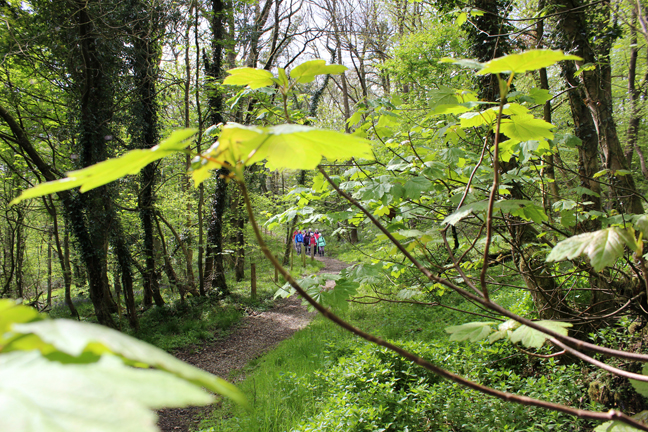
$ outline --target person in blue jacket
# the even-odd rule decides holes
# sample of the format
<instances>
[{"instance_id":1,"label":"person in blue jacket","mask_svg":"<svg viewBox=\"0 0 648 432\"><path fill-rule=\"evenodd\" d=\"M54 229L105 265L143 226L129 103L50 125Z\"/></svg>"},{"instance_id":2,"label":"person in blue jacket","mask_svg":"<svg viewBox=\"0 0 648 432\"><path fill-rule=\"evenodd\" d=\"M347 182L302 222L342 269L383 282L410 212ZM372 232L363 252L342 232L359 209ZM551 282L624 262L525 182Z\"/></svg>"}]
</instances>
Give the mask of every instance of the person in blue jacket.
<instances>
[{"instance_id":1,"label":"person in blue jacket","mask_svg":"<svg viewBox=\"0 0 648 432\"><path fill-rule=\"evenodd\" d=\"M295 247L297 254L301 254L301 250L302 244L304 240L302 231L300 229L295 236L294 239Z\"/></svg>"}]
</instances>

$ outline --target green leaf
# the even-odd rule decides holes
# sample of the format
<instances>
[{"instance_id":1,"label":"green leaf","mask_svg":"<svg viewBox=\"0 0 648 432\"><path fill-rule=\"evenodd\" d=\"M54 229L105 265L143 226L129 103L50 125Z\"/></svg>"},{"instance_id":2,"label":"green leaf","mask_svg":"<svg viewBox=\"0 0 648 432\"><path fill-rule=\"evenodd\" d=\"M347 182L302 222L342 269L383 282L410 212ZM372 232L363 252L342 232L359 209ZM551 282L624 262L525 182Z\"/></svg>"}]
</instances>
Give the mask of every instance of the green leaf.
<instances>
[{"instance_id":1,"label":"green leaf","mask_svg":"<svg viewBox=\"0 0 648 432\"><path fill-rule=\"evenodd\" d=\"M498 325L498 330L493 333L489 336L489 343L492 343L496 341L510 336L513 331L521 325L516 321L512 320L508 320Z\"/></svg>"},{"instance_id":2,"label":"green leaf","mask_svg":"<svg viewBox=\"0 0 648 432\"><path fill-rule=\"evenodd\" d=\"M621 421L616 420L614 421L609 421L602 424L595 428L593 432L639 432L640 430ZM648 411L643 411L631 417L640 421L644 423L644 424L648 424Z\"/></svg>"},{"instance_id":3,"label":"green leaf","mask_svg":"<svg viewBox=\"0 0 648 432\"><path fill-rule=\"evenodd\" d=\"M420 198L420 194L424 191L428 190L432 184L430 181L423 177L414 177L405 182L404 186L405 192L405 197L412 199L416 199Z\"/></svg>"},{"instance_id":4,"label":"green leaf","mask_svg":"<svg viewBox=\"0 0 648 432\"><path fill-rule=\"evenodd\" d=\"M480 201L463 206L453 213L448 216L443 220L442 224L447 224L454 225L464 218L473 213L474 213L486 210L489 202L485 201Z\"/></svg>"},{"instance_id":5,"label":"green leaf","mask_svg":"<svg viewBox=\"0 0 648 432\"><path fill-rule=\"evenodd\" d=\"M62 352L76 357L85 352L92 352L100 355L106 352L110 352L135 362L161 369L195 384L228 397L242 405L248 404L236 387L220 378L193 366L183 362L162 350L112 329L99 325L59 319L60 320L48 320L26 324L15 324L12 329L15 333L28 334L33 333L45 342L50 344Z\"/></svg>"},{"instance_id":6,"label":"green leaf","mask_svg":"<svg viewBox=\"0 0 648 432\"><path fill-rule=\"evenodd\" d=\"M328 290L324 290L321 294L321 302L324 306L342 310L348 309L348 304L347 300L352 296L355 295L359 287L359 283L343 278L336 280L334 289Z\"/></svg>"},{"instance_id":7,"label":"green leaf","mask_svg":"<svg viewBox=\"0 0 648 432\"><path fill-rule=\"evenodd\" d=\"M636 221L634 224L634 228L638 231L642 232L643 233L643 237L644 239L648 239L648 215L641 215ZM1 320L0 322L0 332L2 328L1 324ZM0 311L2 310L0 307Z\"/></svg>"},{"instance_id":8,"label":"green leaf","mask_svg":"<svg viewBox=\"0 0 648 432\"><path fill-rule=\"evenodd\" d=\"M452 326L445 328L445 331L451 335L449 339L451 341L460 341L469 340L472 342L476 342L485 338L492 332L491 325L496 324L495 322L474 322L456 326Z\"/></svg>"},{"instance_id":9,"label":"green leaf","mask_svg":"<svg viewBox=\"0 0 648 432\"><path fill-rule=\"evenodd\" d=\"M83 169L67 173L68 177L63 179L40 184L32 188L23 191L21 195L10 203L15 204L26 199L42 196L71 189L81 185L81 193L104 185L129 174L136 174L148 164L176 152L184 150L187 146L187 140L197 133L195 129L183 129L175 131L165 140L158 145L150 149L141 149L129 151L122 156L104 161Z\"/></svg>"},{"instance_id":10,"label":"green leaf","mask_svg":"<svg viewBox=\"0 0 648 432\"><path fill-rule=\"evenodd\" d=\"M531 348L540 348L549 336L539 331L525 325L524 324L510 334L510 340L514 343L520 342L525 346ZM568 335L567 327L572 327L573 324L555 321L542 320L536 322L536 324L565 336Z\"/></svg>"},{"instance_id":11,"label":"green leaf","mask_svg":"<svg viewBox=\"0 0 648 432\"><path fill-rule=\"evenodd\" d=\"M553 97L552 96L551 94L548 90L536 88L534 87L529 91L529 95L533 98L536 104L544 104Z\"/></svg>"},{"instance_id":12,"label":"green leaf","mask_svg":"<svg viewBox=\"0 0 648 432\"><path fill-rule=\"evenodd\" d=\"M456 21L455 23L457 27L459 27L465 23L467 19L467 15L465 12L461 12L457 17Z\"/></svg>"},{"instance_id":13,"label":"green leaf","mask_svg":"<svg viewBox=\"0 0 648 432\"><path fill-rule=\"evenodd\" d=\"M500 131L510 138L521 141L540 140L553 139L554 135L551 131L555 126L541 119L537 119L528 113L527 115L517 115L513 116L509 119L502 119L500 127Z\"/></svg>"},{"instance_id":14,"label":"green leaf","mask_svg":"<svg viewBox=\"0 0 648 432\"><path fill-rule=\"evenodd\" d=\"M583 60L579 57L574 55L567 55L559 50L532 50L517 54L513 54L494 59L484 64L484 68L477 72L477 75L493 74L500 73L522 73L547 67L564 60Z\"/></svg>"},{"instance_id":15,"label":"green leaf","mask_svg":"<svg viewBox=\"0 0 648 432\"><path fill-rule=\"evenodd\" d=\"M262 69L250 68L244 67L246 68L237 68L226 71L231 75L224 79L223 84L226 85L245 85L251 89L257 89L263 87L270 86L274 84L272 72Z\"/></svg>"},{"instance_id":16,"label":"green leaf","mask_svg":"<svg viewBox=\"0 0 648 432\"><path fill-rule=\"evenodd\" d=\"M15 300L4 299L0 299L0 351L2 348L2 338L4 334L8 332L11 326L16 323L27 323L38 319L42 319L35 309L24 305L17 304Z\"/></svg>"},{"instance_id":17,"label":"green leaf","mask_svg":"<svg viewBox=\"0 0 648 432\"><path fill-rule=\"evenodd\" d=\"M490 109L479 112L471 112L460 115L461 124L461 128L478 127L484 125L490 126L494 123L497 117L497 112L493 109Z\"/></svg>"},{"instance_id":18,"label":"green leaf","mask_svg":"<svg viewBox=\"0 0 648 432\"><path fill-rule=\"evenodd\" d=\"M637 392L638 393L646 397L648 397L648 382L639 381L632 379L629 380L634 388ZM644 365L642 370L642 374L644 375L648 375L648 365Z\"/></svg>"},{"instance_id":19,"label":"green leaf","mask_svg":"<svg viewBox=\"0 0 648 432\"><path fill-rule=\"evenodd\" d=\"M611 227L599 231L577 235L562 241L556 245L546 259L547 262L553 262L568 259L573 259L583 255L587 255L595 271L599 271L608 266L614 265L616 261L622 254L626 245L634 249L636 248L636 243L633 235L629 233L626 229L617 227Z\"/></svg>"},{"instance_id":20,"label":"green leaf","mask_svg":"<svg viewBox=\"0 0 648 432\"><path fill-rule=\"evenodd\" d=\"M342 73L348 69L346 66L334 64L335 65L326 65L326 61L318 59L305 62L291 70L290 77L300 83L307 83L312 82L317 75L336 74Z\"/></svg>"},{"instance_id":21,"label":"green leaf","mask_svg":"<svg viewBox=\"0 0 648 432\"><path fill-rule=\"evenodd\" d=\"M194 169L194 180L199 184L197 180L205 177L205 172L212 169L220 168L223 164L234 166L239 164L250 165L267 159L266 165L270 170L281 169L314 169L324 157L331 161L354 158L373 159L370 142L360 137L333 131L317 129L306 126L290 124L268 127L244 126L234 123L228 123L223 129L217 143L210 148L204 155L208 160L203 158Z\"/></svg>"},{"instance_id":22,"label":"green leaf","mask_svg":"<svg viewBox=\"0 0 648 432\"><path fill-rule=\"evenodd\" d=\"M191 405L205 405L214 401L212 396L196 386L165 372L136 368L124 365L122 361L111 356L104 356L98 363L65 365L44 359L37 351L19 352L0 355L0 431L40 432L152 432L157 431L156 414L150 410L166 407L183 407Z\"/></svg>"}]
</instances>

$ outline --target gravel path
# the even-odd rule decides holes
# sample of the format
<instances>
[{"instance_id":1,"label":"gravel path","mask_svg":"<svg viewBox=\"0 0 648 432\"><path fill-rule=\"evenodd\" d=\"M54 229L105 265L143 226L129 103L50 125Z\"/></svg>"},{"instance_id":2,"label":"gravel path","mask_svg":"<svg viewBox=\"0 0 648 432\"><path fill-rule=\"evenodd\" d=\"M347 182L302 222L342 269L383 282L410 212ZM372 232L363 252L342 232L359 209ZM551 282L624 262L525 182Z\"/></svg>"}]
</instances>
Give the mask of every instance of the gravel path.
<instances>
[{"instance_id":1,"label":"gravel path","mask_svg":"<svg viewBox=\"0 0 648 432\"><path fill-rule=\"evenodd\" d=\"M206 345L197 352L182 351L175 354L180 359L223 378L227 378L232 371L240 370L250 361L275 347L278 343L290 337L297 331L307 326L317 313L308 313L306 307L301 305L301 299L296 296L278 301L272 309L264 312L247 316L243 318L241 323L227 339ZM182 409L166 409L158 411L158 426L164 432L188 432L197 426L199 414L208 412L212 407L191 407ZM315 258L324 262L326 266L319 272L326 273L338 273L350 264L331 258L327 257ZM244 375L240 375L237 380L243 379ZM334 281L327 281L331 283L334 287Z\"/></svg>"}]
</instances>

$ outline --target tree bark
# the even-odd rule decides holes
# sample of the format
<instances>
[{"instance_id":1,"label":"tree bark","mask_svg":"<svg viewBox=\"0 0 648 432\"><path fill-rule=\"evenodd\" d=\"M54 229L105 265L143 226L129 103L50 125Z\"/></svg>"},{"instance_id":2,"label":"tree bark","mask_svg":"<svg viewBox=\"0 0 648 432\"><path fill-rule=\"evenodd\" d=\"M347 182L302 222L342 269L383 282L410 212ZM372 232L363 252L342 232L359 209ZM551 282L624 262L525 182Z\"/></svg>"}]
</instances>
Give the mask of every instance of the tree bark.
<instances>
[{"instance_id":1,"label":"tree bark","mask_svg":"<svg viewBox=\"0 0 648 432\"><path fill-rule=\"evenodd\" d=\"M613 206L622 212L639 214L644 212L641 197L636 191L633 175L616 175L616 171L628 169L627 161L619 141L615 121L612 114L613 109L610 55L611 46L617 37L613 29L610 6L607 2L596 7L592 12L600 15L603 21L598 24L604 28L595 36L588 15L573 9L582 5L579 0L570 0L562 1L552 0L556 9L558 28L563 35L569 50L584 59L575 63L580 67L588 63L597 65L595 70L585 71L580 75L583 85L584 101L593 119L597 132L603 167L611 171L609 179L612 196L614 200ZM595 38L597 43L591 43Z\"/></svg>"},{"instance_id":2,"label":"tree bark","mask_svg":"<svg viewBox=\"0 0 648 432\"><path fill-rule=\"evenodd\" d=\"M217 179L212 201L210 220L207 236L207 247L208 255L205 268L205 280L211 282L211 288L217 290L220 297L229 295L229 290L226 282L223 261L222 230L224 213L226 208L227 186L226 176L230 173L224 166L216 172ZM216 84L222 76L223 50L227 35L225 28L227 14L226 3L221 0L212 0L212 19L211 23L212 35L212 53L211 60L206 66L205 71L212 86L208 97L211 123L215 125L224 122L224 112L223 96L217 88Z\"/></svg>"}]
</instances>

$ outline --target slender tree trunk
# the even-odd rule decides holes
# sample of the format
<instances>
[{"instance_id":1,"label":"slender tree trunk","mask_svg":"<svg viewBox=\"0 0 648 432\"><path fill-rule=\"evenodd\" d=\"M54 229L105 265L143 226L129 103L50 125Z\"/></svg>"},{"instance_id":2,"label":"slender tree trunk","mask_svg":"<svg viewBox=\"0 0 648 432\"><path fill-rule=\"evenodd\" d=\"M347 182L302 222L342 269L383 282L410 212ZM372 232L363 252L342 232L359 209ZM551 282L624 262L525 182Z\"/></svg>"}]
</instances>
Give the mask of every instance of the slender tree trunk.
<instances>
[{"instance_id":1,"label":"slender tree trunk","mask_svg":"<svg viewBox=\"0 0 648 432\"><path fill-rule=\"evenodd\" d=\"M203 219L204 197L204 185L202 182L198 187L199 190L198 195L197 216L198 220L198 257L199 291L201 296L205 296L204 258L204 223ZM196 148L197 153L202 153L202 142L203 116L201 106L201 96L199 82L200 84L200 47L198 31L194 31L194 40L196 48L196 79L195 77L196 87L195 95L197 118L198 116L198 130ZM194 28L199 29L199 9L195 7L195 21Z\"/></svg>"},{"instance_id":2,"label":"slender tree trunk","mask_svg":"<svg viewBox=\"0 0 648 432\"><path fill-rule=\"evenodd\" d=\"M216 187L213 195L210 219L207 236L208 248L208 257L206 261L205 279L211 279L211 288L216 289L220 297L229 295L229 290L226 283L222 252L222 234L223 218L226 207L227 189L227 183L226 178L229 172L226 168L221 168L216 172L217 178ZM227 16L226 2L220 0L212 0L212 19L211 23L212 35L212 55L211 60L206 66L205 70L210 82L214 84L222 77L223 49L227 41L225 27ZM210 119L213 124L224 123L223 113L224 109L223 97L219 90L213 84L209 98Z\"/></svg>"},{"instance_id":3,"label":"slender tree trunk","mask_svg":"<svg viewBox=\"0 0 648 432\"><path fill-rule=\"evenodd\" d=\"M47 243L48 247L47 258L47 305L51 307L52 289L52 252L53 228L49 226L48 233L48 239Z\"/></svg>"},{"instance_id":4,"label":"slender tree trunk","mask_svg":"<svg viewBox=\"0 0 648 432\"><path fill-rule=\"evenodd\" d=\"M148 11L144 2L135 1L133 6L136 10L137 19L134 23L132 30L133 34L133 69L135 81L136 102L133 109L131 131L135 147L143 149L150 148L156 145L159 140L159 128L156 84L159 74L159 62L161 58L160 29L160 17L157 13ZM144 305L150 305L152 299L157 306L163 306L165 303L159 291L156 268L154 246L154 204L155 200L154 190L157 174L157 165L153 163L146 166L140 173L140 192L138 196L138 208L144 235L142 252L145 260L144 295Z\"/></svg>"},{"instance_id":5,"label":"slender tree trunk","mask_svg":"<svg viewBox=\"0 0 648 432\"><path fill-rule=\"evenodd\" d=\"M179 293L181 298L181 302L185 302L185 287L179 282L175 271L172 264L167 250L166 243L163 232L160 225L158 218L156 218L156 223L160 239L163 255L165 266L165 272L167 273L167 277L171 285L177 287Z\"/></svg>"}]
</instances>

